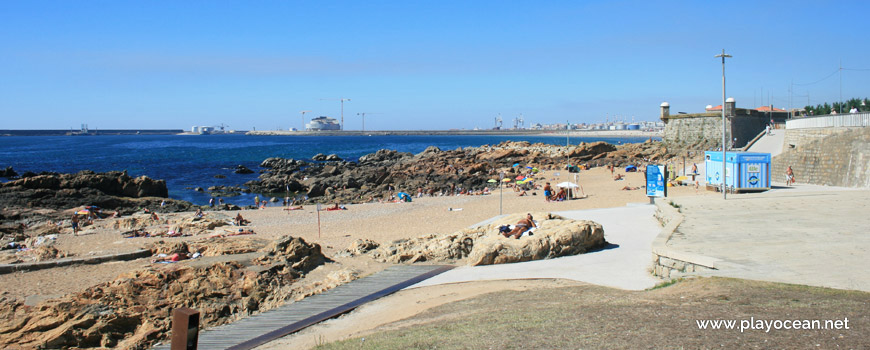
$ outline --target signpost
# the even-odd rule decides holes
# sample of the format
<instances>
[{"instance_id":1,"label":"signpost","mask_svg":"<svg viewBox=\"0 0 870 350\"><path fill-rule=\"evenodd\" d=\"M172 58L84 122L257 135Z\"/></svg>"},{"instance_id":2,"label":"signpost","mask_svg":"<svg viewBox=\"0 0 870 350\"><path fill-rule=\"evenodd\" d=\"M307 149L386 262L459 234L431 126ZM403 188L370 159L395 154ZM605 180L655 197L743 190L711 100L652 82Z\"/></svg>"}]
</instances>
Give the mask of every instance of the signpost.
<instances>
[{"instance_id":1,"label":"signpost","mask_svg":"<svg viewBox=\"0 0 870 350\"><path fill-rule=\"evenodd\" d=\"M503 182L505 174L503 170L502 172L500 172L499 182L500 194L500 206L499 215L502 215L503 189Z\"/></svg>"},{"instance_id":2,"label":"signpost","mask_svg":"<svg viewBox=\"0 0 870 350\"><path fill-rule=\"evenodd\" d=\"M321 226L320 217L321 205L319 202L316 207L317 216L318 230L318 238L322 237L321 236Z\"/></svg>"},{"instance_id":3,"label":"signpost","mask_svg":"<svg viewBox=\"0 0 870 350\"><path fill-rule=\"evenodd\" d=\"M655 197L667 197L667 188L666 183L667 171L665 166L659 165L648 165L646 168L646 185L647 195L650 199L650 203L653 204Z\"/></svg>"}]
</instances>

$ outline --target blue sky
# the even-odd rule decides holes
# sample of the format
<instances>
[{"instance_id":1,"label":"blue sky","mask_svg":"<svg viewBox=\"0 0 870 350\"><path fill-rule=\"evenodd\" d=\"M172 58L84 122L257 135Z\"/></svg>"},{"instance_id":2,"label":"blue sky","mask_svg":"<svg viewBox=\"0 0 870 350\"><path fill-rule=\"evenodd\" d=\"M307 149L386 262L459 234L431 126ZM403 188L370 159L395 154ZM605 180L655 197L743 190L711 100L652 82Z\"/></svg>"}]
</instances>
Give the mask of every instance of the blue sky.
<instances>
[{"instance_id":1,"label":"blue sky","mask_svg":"<svg viewBox=\"0 0 870 350\"><path fill-rule=\"evenodd\" d=\"M794 104L833 102L839 98L840 80L836 73L841 59L843 70L842 97L870 97L870 47L866 46L868 2L756 1L721 2L577 1L237 1L1 1L0 12L0 129L67 129L86 123L92 128L182 128L223 123L240 130L301 127L300 110L312 110L306 117L322 115L339 118L340 102L326 99L351 98L345 105L346 130L359 130L362 125L357 113L366 112L366 130L413 129L490 128L499 112L506 122L522 113L526 123L597 122L616 115L627 120L656 120L660 102L670 102L672 111L698 112L721 101L721 62L713 57L723 49L734 57L726 62L728 95L737 99L739 107L756 107L769 102L787 108L791 83Z\"/></svg>"}]
</instances>

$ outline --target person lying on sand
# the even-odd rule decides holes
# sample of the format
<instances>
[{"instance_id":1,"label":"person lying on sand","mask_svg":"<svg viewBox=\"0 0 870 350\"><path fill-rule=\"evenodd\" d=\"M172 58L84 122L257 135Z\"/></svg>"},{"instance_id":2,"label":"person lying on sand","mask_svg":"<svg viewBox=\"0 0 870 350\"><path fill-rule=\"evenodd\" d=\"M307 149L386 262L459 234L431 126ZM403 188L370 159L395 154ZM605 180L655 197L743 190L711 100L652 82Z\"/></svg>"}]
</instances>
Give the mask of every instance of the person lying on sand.
<instances>
[{"instance_id":1,"label":"person lying on sand","mask_svg":"<svg viewBox=\"0 0 870 350\"><path fill-rule=\"evenodd\" d=\"M334 206L330 207L326 209L327 211L346 210L348 209L345 206L341 205L338 204L340 203L335 203Z\"/></svg>"},{"instance_id":2,"label":"person lying on sand","mask_svg":"<svg viewBox=\"0 0 870 350\"><path fill-rule=\"evenodd\" d=\"M163 257L159 257L151 261L152 263L165 262L175 262L183 260L189 259L189 257L187 253L181 252L179 253L174 253L170 255Z\"/></svg>"},{"instance_id":3,"label":"person lying on sand","mask_svg":"<svg viewBox=\"0 0 870 350\"><path fill-rule=\"evenodd\" d=\"M621 189L624 190L628 191L631 190L638 190L639 188L640 187L635 187L625 186Z\"/></svg>"},{"instance_id":4,"label":"person lying on sand","mask_svg":"<svg viewBox=\"0 0 870 350\"><path fill-rule=\"evenodd\" d=\"M296 206L290 206L282 210L290 211L297 210L303 210L303 206L302 205L298 205Z\"/></svg>"},{"instance_id":5,"label":"person lying on sand","mask_svg":"<svg viewBox=\"0 0 870 350\"><path fill-rule=\"evenodd\" d=\"M501 234L507 238L514 237L515 239L519 239L523 233L527 231L531 228L536 226L533 219L532 214L528 213L526 218L522 219L515 225L514 229L506 233Z\"/></svg>"},{"instance_id":6,"label":"person lying on sand","mask_svg":"<svg viewBox=\"0 0 870 350\"><path fill-rule=\"evenodd\" d=\"M613 177L614 181L616 181L623 180L624 176L623 174L618 174Z\"/></svg>"},{"instance_id":7,"label":"person lying on sand","mask_svg":"<svg viewBox=\"0 0 870 350\"><path fill-rule=\"evenodd\" d=\"M227 230L223 230L226 232L224 233L215 233L208 236L209 239L214 238L228 237L232 236L249 235L256 234L255 232L249 229L241 229L241 228L237 231Z\"/></svg>"}]
</instances>

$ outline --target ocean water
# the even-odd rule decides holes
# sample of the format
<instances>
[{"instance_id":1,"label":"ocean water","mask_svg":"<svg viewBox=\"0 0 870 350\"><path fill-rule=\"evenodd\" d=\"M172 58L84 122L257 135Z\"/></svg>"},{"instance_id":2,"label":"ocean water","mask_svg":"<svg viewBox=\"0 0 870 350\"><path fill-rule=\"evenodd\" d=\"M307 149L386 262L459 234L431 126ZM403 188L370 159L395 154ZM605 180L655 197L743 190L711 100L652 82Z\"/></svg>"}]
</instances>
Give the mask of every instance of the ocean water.
<instances>
[{"instance_id":1,"label":"ocean water","mask_svg":"<svg viewBox=\"0 0 870 350\"><path fill-rule=\"evenodd\" d=\"M270 157L309 159L318 153L335 154L346 160L356 160L361 156L382 149L394 149L401 152L419 153L429 146L436 146L444 150L473 146L492 145L508 140L564 145L566 138L545 136L258 136L233 135L108 135L104 136L50 136L0 137L0 167L11 166L20 174L26 171L38 172L45 171L72 173L84 170L102 172L126 169L131 176L145 175L152 178L166 180L170 197L199 204L207 204L210 197L208 193L196 192L193 187L207 188L215 185L236 186L257 178L257 173L244 175L232 173L237 165L243 165L257 172L262 161ZM615 137L571 137L570 143L605 141L613 144L643 142L648 138ZM243 205L251 204L254 194L244 194L240 196L225 198L225 202ZM214 175L225 175L225 179L217 179Z\"/></svg>"}]
</instances>

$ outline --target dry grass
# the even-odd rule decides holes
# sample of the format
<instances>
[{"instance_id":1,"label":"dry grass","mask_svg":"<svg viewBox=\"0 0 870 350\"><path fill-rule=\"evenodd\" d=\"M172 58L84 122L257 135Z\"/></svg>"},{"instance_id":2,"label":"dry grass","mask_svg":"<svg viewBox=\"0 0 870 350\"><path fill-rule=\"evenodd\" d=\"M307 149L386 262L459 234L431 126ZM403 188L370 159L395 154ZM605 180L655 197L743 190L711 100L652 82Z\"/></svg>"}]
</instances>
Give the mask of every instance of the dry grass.
<instances>
[{"instance_id":1,"label":"dry grass","mask_svg":"<svg viewBox=\"0 0 870 350\"><path fill-rule=\"evenodd\" d=\"M720 278L705 278L682 281L671 286L640 292L631 292L595 286L587 286L546 289L530 292L502 291L440 306L408 319L386 326L386 331L317 347L321 349L522 349L602 348L613 349L779 348L800 349L864 348L870 344L870 293L837 290L784 284ZM849 330L752 330L699 330L695 322L700 319L732 319L747 320L751 318L769 320L820 319L849 319Z\"/></svg>"}]
</instances>

